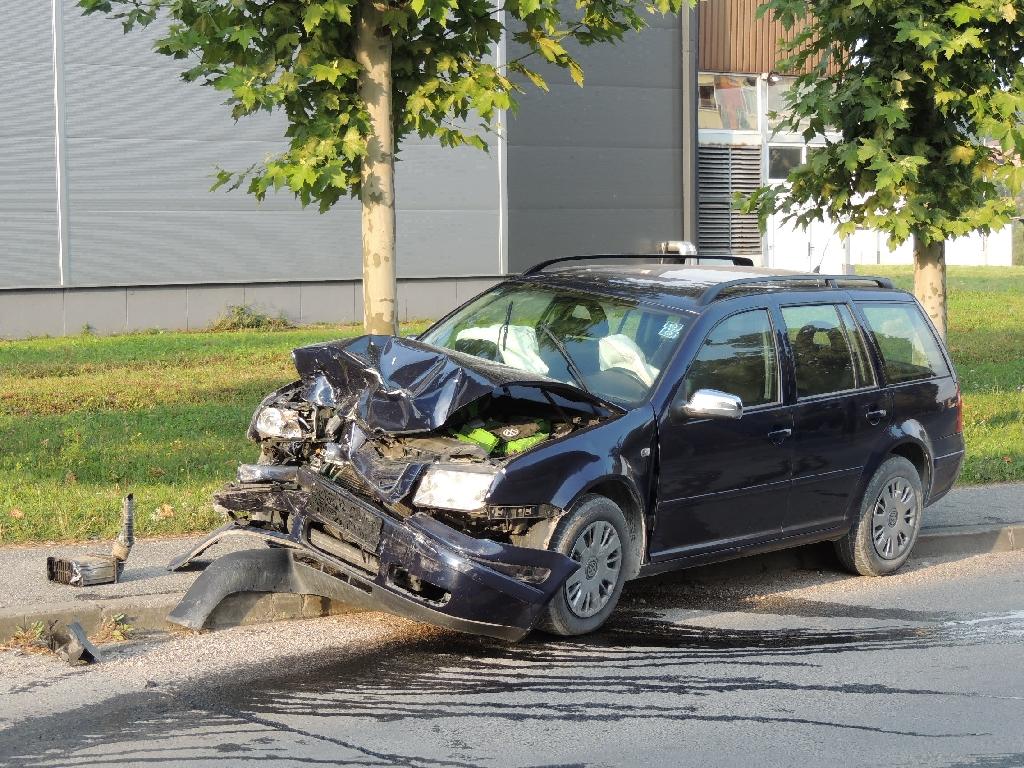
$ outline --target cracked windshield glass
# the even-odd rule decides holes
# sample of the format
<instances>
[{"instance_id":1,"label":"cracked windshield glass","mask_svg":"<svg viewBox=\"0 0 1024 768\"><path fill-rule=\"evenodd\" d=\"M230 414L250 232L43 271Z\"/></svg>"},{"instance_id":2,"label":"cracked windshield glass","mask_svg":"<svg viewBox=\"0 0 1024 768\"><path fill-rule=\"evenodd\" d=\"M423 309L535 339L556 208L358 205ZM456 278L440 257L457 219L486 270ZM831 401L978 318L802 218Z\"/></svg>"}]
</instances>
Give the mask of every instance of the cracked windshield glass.
<instances>
[{"instance_id":1,"label":"cracked windshield glass","mask_svg":"<svg viewBox=\"0 0 1024 768\"><path fill-rule=\"evenodd\" d=\"M688 321L687 317L622 299L528 285L507 285L481 296L420 338L427 343L480 357L575 385L612 402L632 405L644 399L667 363Z\"/></svg>"}]
</instances>

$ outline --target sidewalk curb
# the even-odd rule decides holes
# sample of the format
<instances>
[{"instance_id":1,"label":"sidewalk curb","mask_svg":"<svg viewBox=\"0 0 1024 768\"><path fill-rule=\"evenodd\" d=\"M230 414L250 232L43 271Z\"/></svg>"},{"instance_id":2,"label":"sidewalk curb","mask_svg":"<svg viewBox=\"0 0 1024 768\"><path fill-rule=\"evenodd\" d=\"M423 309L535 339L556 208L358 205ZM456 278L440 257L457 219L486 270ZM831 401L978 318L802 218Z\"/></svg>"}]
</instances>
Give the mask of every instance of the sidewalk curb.
<instances>
[{"instance_id":1,"label":"sidewalk curb","mask_svg":"<svg viewBox=\"0 0 1024 768\"><path fill-rule=\"evenodd\" d=\"M182 594L168 593L165 598L150 601L143 606L130 597L101 602L88 602L73 606L63 606L55 610L42 610L26 614L22 612L0 615L0 644L10 638L19 628L41 622L45 625L54 620L65 622L78 621L89 636L99 630L105 620L123 613L127 623L137 632L167 631L172 632L187 632L191 631L166 621L166 617L181 599ZM210 616L206 629L222 629L235 626L364 612L358 608L317 596L276 593L243 593L231 595L225 599Z\"/></svg>"},{"instance_id":2,"label":"sidewalk curb","mask_svg":"<svg viewBox=\"0 0 1024 768\"><path fill-rule=\"evenodd\" d=\"M914 546L913 558L949 555L972 555L1011 551L1024 549L1024 522L1001 526L952 526L929 529L921 534Z\"/></svg>"},{"instance_id":3,"label":"sidewalk curb","mask_svg":"<svg viewBox=\"0 0 1024 768\"><path fill-rule=\"evenodd\" d=\"M79 621L88 634L96 632L107 618L120 614L137 631L187 631L166 622L166 616L180 600L180 593L168 593L163 597L141 604L131 597L91 602L28 613L14 612L0 616L0 644L11 637L19 627L59 620L66 622ZM364 610L316 596L275 593L244 593L228 596L213 613L207 626L210 630L241 625L357 613ZM968 556L1024 549L1024 523L1002 526L954 526L929 529L920 535L913 552L913 558L961 555ZM815 545L704 567L700 571L715 578L727 578L731 569L796 569L836 567L828 548Z\"/></svg>"}]
</instances>

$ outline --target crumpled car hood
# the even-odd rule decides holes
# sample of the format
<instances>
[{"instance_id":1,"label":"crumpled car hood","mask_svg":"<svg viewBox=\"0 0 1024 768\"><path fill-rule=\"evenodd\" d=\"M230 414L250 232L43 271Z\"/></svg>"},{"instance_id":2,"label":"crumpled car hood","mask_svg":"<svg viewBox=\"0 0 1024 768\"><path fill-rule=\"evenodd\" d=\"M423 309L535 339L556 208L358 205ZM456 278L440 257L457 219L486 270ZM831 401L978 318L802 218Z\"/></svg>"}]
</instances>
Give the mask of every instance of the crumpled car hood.
<instances>
[{"instance_id":1,"label":"crumpled car hood","mask_svg":"<svg viewBox=\"0 0 1024 768\"><path fill-rule=\"evenodd\" d=\"M327 342L294 349L293 358L303 384L302 398L309 402L345 412L371 429L398 435L428 432L440 428L458 411L483 398L514 386L532 387L593 408L605 414L621 413L621 409L573 385L451 350L439 348L413 339L379 335L365 335L351 340Z\"/></svg>"}]
</instances>

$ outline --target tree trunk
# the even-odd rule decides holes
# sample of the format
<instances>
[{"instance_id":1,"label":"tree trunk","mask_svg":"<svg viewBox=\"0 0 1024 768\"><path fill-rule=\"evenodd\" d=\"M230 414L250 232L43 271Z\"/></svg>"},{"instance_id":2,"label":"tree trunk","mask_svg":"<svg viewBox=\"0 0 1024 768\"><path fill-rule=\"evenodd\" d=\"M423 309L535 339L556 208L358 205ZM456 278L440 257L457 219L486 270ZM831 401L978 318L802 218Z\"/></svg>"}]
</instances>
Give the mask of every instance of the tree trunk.
<instances>
[{"instance_id":1,"label":"tree trunk","mask_svg":"<svg viewBox=\"0 0 1024 768\"><path fill-rule=\"evenodd\" d=\"M391 38L382 31L382 12L369 0L360 2L355 59L362 67L359 77L359 93L368 110L373 132L361 167L361 186L364 326L367 333L392 335L397 334L396 298L394 180L394 143L392 109Z\"/></svg>"},{"instance_id":2,"label":"tree trunk","mask_svg":"<svg viewBox=\"0 0 1024 768\"><path fill-rule=\"evenodd\" d=\"M945 340L947 327L946 282L945 244L944 241L925 243L916 235L913 242L915 267L914 276L914 293L933 322L941 337Z\"/></svg>"}]
</instances>

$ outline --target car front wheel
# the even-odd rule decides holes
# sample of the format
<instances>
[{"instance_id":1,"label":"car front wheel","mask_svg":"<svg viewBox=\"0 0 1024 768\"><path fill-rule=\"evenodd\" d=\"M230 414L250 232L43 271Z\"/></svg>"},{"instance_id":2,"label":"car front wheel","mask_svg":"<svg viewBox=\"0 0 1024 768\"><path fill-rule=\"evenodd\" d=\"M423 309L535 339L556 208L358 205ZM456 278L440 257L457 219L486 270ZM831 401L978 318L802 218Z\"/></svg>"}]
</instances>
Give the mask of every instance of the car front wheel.
<instances>
[{"instance_id":1,"label":"car front wheel","mask_svg":"<svg viewBox=\"0 0 1024 768\"><path fill-rule=\"evenodd\" d=\"M850 531L835 544L837 554L843 565L854 573L866 576L881 576L895 572L907 561L920 530L924 506L924 493L921 479L915 466L905 458L894 455L881 465L868 484L861 504L859 516Z\"/></svg>"},{"instance_id":2,"label":"car front wheel","mask_svg":"<svg viewBox=\"0 0 1024 768\"><path fill-rule=\"evenodd\" d=\"M563 636L575 636L595 631L607 620L617 604L625 580L628 531L625 517L617 505L606 497L592 495L584 498L558 525L549 548L566 555L578 563L580 567L550 601L538 626L544 631Z\"/></svg>"}]
</instances>

